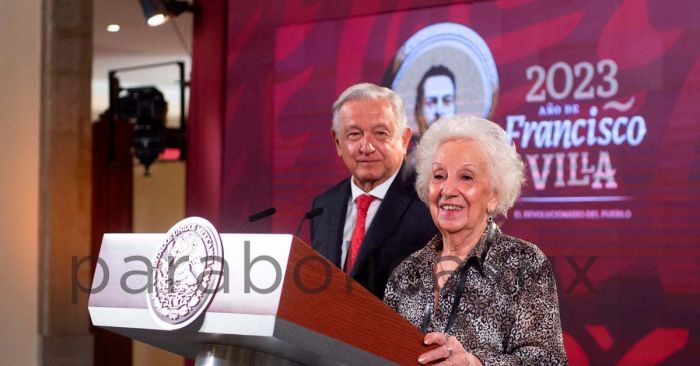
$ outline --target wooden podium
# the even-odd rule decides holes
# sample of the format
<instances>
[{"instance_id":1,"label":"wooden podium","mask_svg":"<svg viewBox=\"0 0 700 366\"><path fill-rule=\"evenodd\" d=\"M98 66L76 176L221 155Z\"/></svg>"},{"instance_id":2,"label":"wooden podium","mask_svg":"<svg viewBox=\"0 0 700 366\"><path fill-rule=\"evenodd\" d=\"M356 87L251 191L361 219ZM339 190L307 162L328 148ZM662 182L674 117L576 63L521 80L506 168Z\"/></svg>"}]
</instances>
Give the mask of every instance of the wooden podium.
<instances>
[{"instance_id":1,"label":"wooden podium","mask_svg":"<svg viewBox=\"0 0 700 366\"><path fill-rule=\"evenodd\" d=\"M422 344L423 334L417 329L299 239L291 235L239 234L220 234L224 264L218 289L200 315L184 328L171 330L165 328L159 323L148 304L150 262L167 234L104 234L89 301L89 312L94 325L111 331L196 360L197 365L262 364L349 365L417 364L418 355L428 350Z\"/></svg>"}]
</instances>

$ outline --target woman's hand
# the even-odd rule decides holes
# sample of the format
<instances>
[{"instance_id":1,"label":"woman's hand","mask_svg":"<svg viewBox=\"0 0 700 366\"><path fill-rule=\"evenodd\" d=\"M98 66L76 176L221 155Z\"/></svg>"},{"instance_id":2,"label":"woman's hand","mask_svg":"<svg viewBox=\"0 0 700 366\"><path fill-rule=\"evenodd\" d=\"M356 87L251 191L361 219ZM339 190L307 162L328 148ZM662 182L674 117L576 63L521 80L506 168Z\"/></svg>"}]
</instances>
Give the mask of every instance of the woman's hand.
<instances>
[{"instance_id":1,"label":"woman's hand","mask_svg":"<svg viewBox=\"0 0 700 366\"><path fill-rule=\"evenodd\" d=\"M443 333L433 332L427 334L424 339L424 345L430 345L435 344L441 346L424 353L419 356L418 361L421 364L427 364L436 361L435 365L455 365L478 366L483 366L480 360L475 356L465 350L460 342L454 337Z\"/></svg>"}]
</instances>

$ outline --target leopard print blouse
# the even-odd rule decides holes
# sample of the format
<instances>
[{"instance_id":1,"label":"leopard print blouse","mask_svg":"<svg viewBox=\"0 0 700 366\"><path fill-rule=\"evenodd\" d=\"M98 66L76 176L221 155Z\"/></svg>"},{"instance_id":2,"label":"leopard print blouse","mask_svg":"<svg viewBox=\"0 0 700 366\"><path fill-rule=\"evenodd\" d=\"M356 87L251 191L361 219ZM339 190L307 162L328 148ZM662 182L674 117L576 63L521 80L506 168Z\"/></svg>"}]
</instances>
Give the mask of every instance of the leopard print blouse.
<instances>
[{"instance_id":1,"label":"leopard print blouse","mask_svg":"<svg viewBox=\"0 0 700 366\"><path fill-rule=\"evenodd\" d=\"M426 316L427 332L441 332L445 330L457 290L461 269L466 265L466 283L455 320L448 334L456 337L467 351L478 357L484 365L569 365L564 348L555 281L550 263L544 255L534 244L504 234L495 226L493 236L488 247L485 232L476 246L445 283L439 294L439 303L436 309L434 291L435 281L434 271L436 259L442 248L442 238L439 233L422 249L408 257L393 271L386 287L384 302L420 329L424 321L426 306L430 306L429 321Z\"/></svg>"}]
</instances>

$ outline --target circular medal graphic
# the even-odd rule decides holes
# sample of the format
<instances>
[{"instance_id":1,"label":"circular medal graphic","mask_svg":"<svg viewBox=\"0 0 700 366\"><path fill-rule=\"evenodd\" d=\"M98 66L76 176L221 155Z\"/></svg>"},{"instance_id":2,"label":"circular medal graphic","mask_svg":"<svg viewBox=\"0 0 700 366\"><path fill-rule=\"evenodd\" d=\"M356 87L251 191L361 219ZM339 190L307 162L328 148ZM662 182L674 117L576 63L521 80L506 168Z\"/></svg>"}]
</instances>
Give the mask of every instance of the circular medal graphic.
<instances>
[{"instance_id":1,"label":"circular medal graphic","mask_svg":"<svg viewBox=\"0 0 700 366\"><path fill-rule=\"evenodd\" d=\"M420 136L438 117L459 114L469 114L489 118L495 109L499 85L497 69L494 59L485 41L473 30L461 24L446 22L431 25L422 29L409 38L400 48L386 72L383 84L400 94L404 100L409 123L415 135Z\"/></svg>"},{"instance_id":2,"label":"circular medal graphic","mask_svg":"<svg viewBox=\"0 0 700 366\"><path fill-rule=\"evenodd\" d=\"M222 273L223 261L223 254L221 241L218 233L211 223L200 217L190 217L179 222L168 231L165 239L152 259L153 277L153 291L148 294L148 305L150 313L161 326L167 329L177 329L187 326L202 314L212 299L218 287Z\"/></svg>"}]
</instances>

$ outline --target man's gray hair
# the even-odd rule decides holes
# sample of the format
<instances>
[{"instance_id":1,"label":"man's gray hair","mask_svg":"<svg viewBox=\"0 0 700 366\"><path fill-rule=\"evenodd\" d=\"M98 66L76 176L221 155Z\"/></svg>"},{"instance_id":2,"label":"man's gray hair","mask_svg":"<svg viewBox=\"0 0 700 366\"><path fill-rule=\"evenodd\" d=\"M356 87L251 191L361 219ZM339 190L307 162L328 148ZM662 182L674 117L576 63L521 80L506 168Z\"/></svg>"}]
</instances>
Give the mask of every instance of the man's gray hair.
<instances>
[{"instance_id":1,"label":"man's gray hair","mask_svg":"<svg viewBox=\"0 0 700 366\"><path fill-rule=\"evenodd\" d=\"M375 100L379 100L383 99L389 102L393 113L396 118L398 136L401 136L407 125L407 120L402 99L399 94L386 87L381 87L371 83L361 83L352 86L343 91L333 105L332 109L333 113L332 130L339 133L339 112L341 108L346 102L358 100L365 100L370 99Z\"/></svg>"},{"instance_id":2,"label":"man's gray hair","mask_svg":"<svg viewBox=\"0 0 700 366\"><path fill-rule=\"evenodd\" d=\"M512 207L519 196L524 182L524 164L514 145L509 144L508 138L505 132L499 125L486 119L474 116L457 115L459 116L442 117L430 126L421 139L417 151L417 176L415 185L418 194L422 201L429 205L428 198L428 188L432 173L433 158L438 148L443 144L449 141L471 140L477 142L486 157L489 177L492 183L492 187L498 198L498 203L492 215L499 215L507 216L507 211Z\"/></svg>"}]
</instances>

